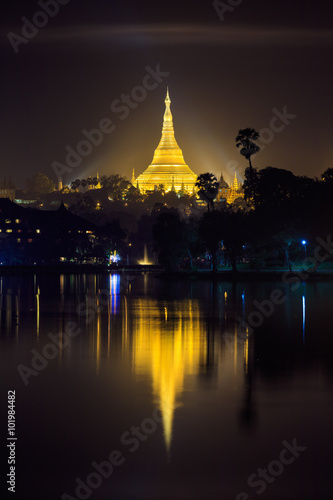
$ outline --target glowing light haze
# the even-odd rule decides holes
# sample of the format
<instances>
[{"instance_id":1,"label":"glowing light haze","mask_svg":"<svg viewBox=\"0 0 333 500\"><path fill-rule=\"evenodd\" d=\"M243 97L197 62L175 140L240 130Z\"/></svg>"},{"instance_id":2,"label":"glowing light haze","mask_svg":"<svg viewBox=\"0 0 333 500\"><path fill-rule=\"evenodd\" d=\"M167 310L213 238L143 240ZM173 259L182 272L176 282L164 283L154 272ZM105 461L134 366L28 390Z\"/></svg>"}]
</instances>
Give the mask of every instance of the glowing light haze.
<instances>
[{"instance_id":1,"label":"glowing light haze","mask_svg":"<svg viewBox=\"0 0 333 500\"><path fill-rule=\"evenodd\" d=\"M51 164L55 161L65 162L66 146L74 148L83 139L82 129L94 130L102 118L109 118L116 126L80 165L64 178L65 182L89 175L119 173L131 178L133 167L137 176L150 164L161 133L166 87L170 88L175 129L178 141L187 163L195 173L211 170L217 175L223 169L229 182L234 174L226 168L229 161L239 162L241 175L246 164L235 147L235 136L240 128L252 127L258 130L270 127L274 109L296 115L285 128L274 136L254 159L254 165L260 168L270 165L291 170L298 175L319 176L326 169L333 166L330 149L333 128L331 112L333 37L330 24L333 12L333 4L323 1L294 2L284 1L244 0L221 22L212 2L201 0L177 2L171 1L156 8L149 1L109 2L101 0L93 3L70 0L28 43L19 45L19 54L15 53L7 36L10 31L21 35L23 15L30 20L40 8L36 1L12 1L1 17L2 78L1 83L1 147L2 157L0 177L11 175L16 184L25 188L25 178L40 171L56 180ZM170 75L133 108L124 121L109 106L142 83L147 67L157 68Z\"/></svg>"}]
</instances>

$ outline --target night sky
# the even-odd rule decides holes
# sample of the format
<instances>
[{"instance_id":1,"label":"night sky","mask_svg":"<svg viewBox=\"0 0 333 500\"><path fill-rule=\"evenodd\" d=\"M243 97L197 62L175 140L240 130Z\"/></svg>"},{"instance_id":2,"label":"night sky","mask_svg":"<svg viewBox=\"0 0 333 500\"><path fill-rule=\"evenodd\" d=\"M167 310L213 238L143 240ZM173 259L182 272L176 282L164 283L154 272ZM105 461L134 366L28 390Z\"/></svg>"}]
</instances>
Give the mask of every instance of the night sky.
<instances>
[{"instance_id":1,"label":"night sky","mask_svg":"<svg viewBox=\"0 0 333 500\"><path fill-rule=\"evenodd\" d=\"M296 175L319 176L326 169L333 166L332 153L333 121L332 117L333 3L326 0L230 0L230 4L237 5L219 16L212 1L201 0L157 2L148 1L70 0L59 8L59 12L26 43L19 43L15 51L7 35L11 32L22 36L23 16L31 21L35 13L42 10L37 1L14 1L1 3L1 163L0 180L9 175L18 186L24 188L26 178L40 171L57 180L51 164L56 161L65 165L66 145L74 148L85 138L81 130L97 129L102 119L112 120L112 132L103 135L103 139L79 165L63 176L65 182L89 176L117 173L131 177L132 168L138 176L150 164L161 135L166 87L169 86L176 137L186 161L196 174L212 170L217 176L223 170L228 182L236 169L242 177L246 163L235 146L235 137L240 128L252 127L259 131L264 129L265 148L253 158L254 167L272 166L292 170ZM155 70L158 64L162 73L169 73L129 112L120 112L115 101L142 84L149 68ZM271 120L285 109L289 118Z\"/></svg>"}]
</instances>

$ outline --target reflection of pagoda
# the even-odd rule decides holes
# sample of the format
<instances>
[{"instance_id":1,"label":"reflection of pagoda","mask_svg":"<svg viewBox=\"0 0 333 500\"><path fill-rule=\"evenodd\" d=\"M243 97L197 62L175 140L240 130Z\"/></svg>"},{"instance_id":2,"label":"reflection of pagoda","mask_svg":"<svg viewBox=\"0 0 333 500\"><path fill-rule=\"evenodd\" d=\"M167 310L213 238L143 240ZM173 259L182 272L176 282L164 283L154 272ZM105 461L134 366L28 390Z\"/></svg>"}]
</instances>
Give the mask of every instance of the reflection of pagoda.
<instances>
[{"instance_id":1,"label":"reflection of pagoda","mask_svg":"<svg viewBox=\"0 0 333 500\"><path fill-rule=\"evenodd\" d=\"M136 180L132 178L132 183L143 192L153 190L162 185L165 191L183 191L193 193L197 176L189 167L185 162L183 154L176 141L174 133L173 120L170 108L171 101L168 90L165 101L166 106L161 139L159 145L155 151L152 163Z\"/></svg>"},{"instance_id":2,"label":"reflection of pagoda","mask_svg":"<svg viewBox=\"0 0 333 500\"><path fill-rule=\"evenodd\" d=\"M132 340L132 348L128 342L123 347L124 351L131 352L136 376L151 377L155 402L158 406L162 414L165 444L168 452L170 451L174 414L175 409L180 406L186 377L198 375L201 367L207 356L207 341L203 325L199 321L200 313L197 301L187 300L165 304L164 315L160 315L156 302L151 300L144 301L140 300L133 303L136 314L136 320L132 328L133 333Z\"/></svg>"}]
</instances>

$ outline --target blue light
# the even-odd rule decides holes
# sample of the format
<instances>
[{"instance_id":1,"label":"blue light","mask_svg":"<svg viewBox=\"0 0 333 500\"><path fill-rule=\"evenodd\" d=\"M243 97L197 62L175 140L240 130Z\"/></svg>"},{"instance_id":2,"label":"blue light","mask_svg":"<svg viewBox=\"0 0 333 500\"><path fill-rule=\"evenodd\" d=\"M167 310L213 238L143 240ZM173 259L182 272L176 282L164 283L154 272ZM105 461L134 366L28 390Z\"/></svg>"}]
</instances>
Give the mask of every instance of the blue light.
<instances>
[{"instance_id":1,"label":"blue light","mask_svg":"<svg viewBox=\"0 0 333 500\"><path fill-rule=\"evenodd\" d=\"M306 240L302 240L302 245L306 245L307 244Z\"/></svg>"},{"instance_id":2,"label":"blue light","mask_svg":"<svg viewBox=\"0 0 333 500\"><path fill-rule=\"evenodd\" d=\"M119 312L120 300L119 296L120 292L120 275L118 274L110 274L109 278L110 308L110 313L112 314L116 314Z\"/></svg>"}]
</instances>

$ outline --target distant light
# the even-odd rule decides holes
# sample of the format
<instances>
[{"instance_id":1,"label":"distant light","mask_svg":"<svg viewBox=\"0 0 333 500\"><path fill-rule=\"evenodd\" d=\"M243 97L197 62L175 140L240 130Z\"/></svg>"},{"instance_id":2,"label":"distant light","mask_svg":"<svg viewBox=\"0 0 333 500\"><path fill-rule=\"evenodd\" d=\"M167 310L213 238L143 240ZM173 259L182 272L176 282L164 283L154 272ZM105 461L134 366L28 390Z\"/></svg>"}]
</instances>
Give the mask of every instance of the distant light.
<instances>
[{"instance_id":1,"label":"distant light","mask_svg":"<svg viewBox=\"0 0 333 500\"><path fill-rule=\"evenodd\" d=\"M116 250L114 253L109 256L109 263L116 263L120 261L121 259L120 255L116 253Z\"/></svg>"},{"instance_id":2,"label":"distant light","mask_svg":"<svg viewBox=\"0 0 333 500\"><path fill-rule=\"evenodd\" d=\"M307 244L306 240L302 240L302 245L306 245Z\"/></svg>"}]
</instances>

